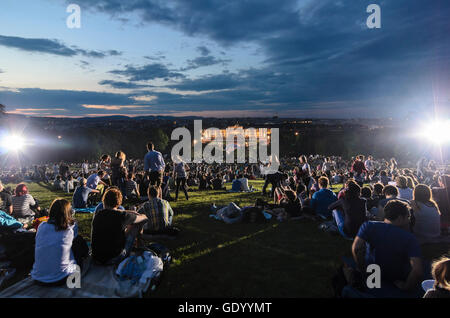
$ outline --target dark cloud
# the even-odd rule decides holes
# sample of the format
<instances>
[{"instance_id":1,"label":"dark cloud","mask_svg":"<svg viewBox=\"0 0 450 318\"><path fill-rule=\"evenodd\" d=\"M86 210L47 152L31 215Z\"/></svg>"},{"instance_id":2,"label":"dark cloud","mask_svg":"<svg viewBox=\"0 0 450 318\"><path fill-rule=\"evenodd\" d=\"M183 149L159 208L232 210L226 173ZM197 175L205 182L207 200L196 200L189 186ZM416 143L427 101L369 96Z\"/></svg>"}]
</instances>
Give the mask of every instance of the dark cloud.
<instances>
[{"instance_id":1,"label":"dark cloud","mask_svg":"<svg viewBox=\"0 0 450 318\"><path fill-rule=\"evenodd\" d=\"M323 116L333 113L346 117L359 115L378 116L405 114L412 109L428 109L435 98L448 106L448 89L437 89L450 87L450 39L448 35L450 4L447 0L413 0L379 1L382 11L382 28L369 30L366 25L366 8L373 0L344 1L324 0L277 0L207 0L197 1L175 0L170 1L150 0L78 0L78 4L88 10L100 11L115 17L126 16L134 12L144 24L158 23L189 35L216 42L224 53L228 48L251 44L266 60L258 67L218 74L210 74L194 79L180 72L207 66L225 64L229 61L214 57L206 46L197 47L200 56L187 61L187 65L180 70L170 70L167 65L156 63L140 66L127 65L124 69L112 70L112 74L123 76L130 82L158 79L177 79L176 84L169 84L169 88L175 88L181 91L196 91L203 94L182 96L166 93L158 93L154 110L171 111L218 109L254 109L255 111L273 109L282 112L315 112ZM84 54L57 42L48 47L60 54ZM120 87L133 84L124 82L104 81L104 85Z\"/></svg>"},{"instance_id":2,"label":"dark cloud","mask_svg":"<svg viewBox=\"0 0 450 318\"><path fill-rule=\"evenodd\" d=\"M70 57L78 55L95 58L103 58L109 56L114 56L121 55L121 52L114 50L105 51L86 50L78 48L75 46L70 47L57 40L37 38L28 38L0 35L0 45L2 46L14 48L24 51L51 54Z\"/></svg>"},{"instance_id":3,"label":"dark cloud","mask_svg":"<svg viewBox=\"0 0 450 318\"><path fill-rule=\"evenodd\" d=\"M119 89L135 89L153 87L150 85L142 85L131 82L127 82L110 80L103 80L98 83L101 85L107 85L114 88Z\"/></svg>"},{"instance_id":4,"label":"dark cloud","mask_svg":"<svg viewBox=\"0 0 450 318\"><path fill-rule=\"evenodd\" d=\"M200 52L202 56L206 56L210 55L211 52L207 47L203 46L199 46L198 45L197 50Z\"/></svg>"},{"instance_id":5,"label":"dark cloud","mask_svg":"<svg viewBox=\"0 0 450 318\"><path fill-rule=\"evenodd\" d=\"M171 85L169 87L181 90L182 91L195 91L220 90L236 88L240 85L240 79L233 74L222 74L218 75L210 75L193 80L191 79L186 79L179 84Z\"/></svg>"},{"instance_id":6,"label":"dark cloud","mask_svg":"<svg viewBox=\"0 0 450 318\"><path fill-rule=\"evenodd\" d=\"M110 71L110 73L127 77L131 81L145 81L157 79L161 79L168 80L174 78L184 78L185 76L178 72L169 70L164 64L158 63L153 63L138 67L130 65L126 65L124 70L114 70Z\"/></svg>"},{"instance_id":7,"label":"dark cloud","mask_svg":"<svg viewBox=\"0 0 450 318\"><path fill-rule=\"evenodd\" d=\"M219 59L213 56L209 55L207 56L201 56L187 61L187 67L181 69L181 71L186 71L199 68L202 67L210 66L220 64L225 65L231 61L232 60L226 59Z\"/></svg>"}]
</instances>

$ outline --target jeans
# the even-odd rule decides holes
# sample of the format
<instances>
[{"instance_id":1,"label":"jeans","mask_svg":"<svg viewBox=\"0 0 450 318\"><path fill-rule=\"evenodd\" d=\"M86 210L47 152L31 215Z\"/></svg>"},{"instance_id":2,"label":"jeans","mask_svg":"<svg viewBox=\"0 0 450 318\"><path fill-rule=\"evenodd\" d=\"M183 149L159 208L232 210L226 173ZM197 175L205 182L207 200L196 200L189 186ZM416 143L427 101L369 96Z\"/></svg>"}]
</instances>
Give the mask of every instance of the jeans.
<instances>
[{"instance_id":1,"label":"jeans","mask_svg":"<svg viewBox=\"0 0 450 318\"><path fill-rule=\"evenodd\" d=\"M337 210L333 210L332 213L334 219L337 225L339 232L345 239L351 240L354 239L350 237L345 234L344 229L344 216L341 211Z\"/></svg>"},{"instance_id":2,"label":"jeans","mask_svg":"<svg viewBox=\"0 0 450 318\"><path fill-rule=\"evenodd\" d=\"M187 200L188 200L188 194L186 188L186 177L179 177L177 178L176 179L176 189L175 198L178 199L178 197L180 186L183 191Z\"/></svg>"}]
</instances>

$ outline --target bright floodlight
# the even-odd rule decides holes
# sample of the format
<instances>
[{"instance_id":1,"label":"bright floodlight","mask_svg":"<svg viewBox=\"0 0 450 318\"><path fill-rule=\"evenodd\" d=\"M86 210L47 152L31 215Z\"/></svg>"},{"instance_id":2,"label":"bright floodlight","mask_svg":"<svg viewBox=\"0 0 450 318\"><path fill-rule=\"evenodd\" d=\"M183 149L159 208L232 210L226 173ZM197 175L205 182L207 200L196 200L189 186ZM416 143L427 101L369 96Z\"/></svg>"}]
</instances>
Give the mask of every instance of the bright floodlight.
<instances>
[{"instance_id":1,"label":"bright floodlight","mask_svg":"<svg viewBox=\"0 0 450 318\"><path fill-rule=\"evenodd\" d=\"M435 143L440 145L450 141L450 120L445 120L447 121L435 121L430 123L422 129L421 135L426 138Z\"/></svg>"},{"instance_id":2,"label":"bright floodlight","mask_svg":"<svg viewBox=\"0 0 450 318\"><path fill-rule=\"evenodd\" d=\"M25 141L23 137L16 135L11 135L7 136L3 136L1 143L1 147L9 151L18 151L22 149L25 145Z\"/></svg>"}]
</instances>

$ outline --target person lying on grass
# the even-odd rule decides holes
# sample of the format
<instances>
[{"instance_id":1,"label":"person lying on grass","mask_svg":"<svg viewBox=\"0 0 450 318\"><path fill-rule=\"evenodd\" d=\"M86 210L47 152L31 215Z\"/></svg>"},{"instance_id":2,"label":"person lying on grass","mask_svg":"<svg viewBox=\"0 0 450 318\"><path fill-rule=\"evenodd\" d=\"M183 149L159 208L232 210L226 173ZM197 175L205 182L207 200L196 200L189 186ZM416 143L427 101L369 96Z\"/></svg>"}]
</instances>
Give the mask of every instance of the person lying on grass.
<instances>
[{"instance_id":1,"label":"person lying on grass","mask_svg":"<svg viewBox=\"0 0 450 318\"><path fill-rule=\"evenodd\" d=\"M140 214L134 211L124 211L119 209L123 199L121 191L116 187L112 187L105 191L103 198L103 203L104 209L95 213L93 218L92 225L91 242L93 259L99 263L105 265L118 264L129 255L134 245L135 241L140 242L139 239L142 233L144 225L148 220L146 215Z\"/></svg>"}]
</instances>

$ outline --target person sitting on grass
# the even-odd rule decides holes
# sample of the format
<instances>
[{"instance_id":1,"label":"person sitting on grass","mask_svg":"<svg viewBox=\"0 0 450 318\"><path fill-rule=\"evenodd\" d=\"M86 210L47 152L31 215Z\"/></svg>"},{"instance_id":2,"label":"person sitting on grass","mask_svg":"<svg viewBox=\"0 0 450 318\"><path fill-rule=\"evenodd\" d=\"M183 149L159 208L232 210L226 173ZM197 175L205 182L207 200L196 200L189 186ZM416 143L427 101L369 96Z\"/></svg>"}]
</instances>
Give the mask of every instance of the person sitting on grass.
<instances>
[{"instance_id":1,"label":"person sitting on grass","mask_svg":"<svg viewBox=\"0 0 450 318\"><path fill-rule=\"evenodd\" d=\"M57 175L53 185L54 189L58 191L63 191L65 187L65 183L62 179L61 175Z\"/></svg>"},{"instance_id":2,"label":"person sitting on grass","mask_svg":"<svg viewBox=\"0 0 450 318\"><path fill-rule=\"evenodd\" d=\"M241 180L235 175L234 176L234 180L233 178L231 192L241 192L242 186Z\"/></svg>"},{"instance_id":3,"label":"person sitting on grass","mask_svg":"<svg viewBox=\"0 0 450 318\"><path fill-rule=\"evenodd\" d=\"M359 271L363 276L366 271L367 265L376 264L380 267L381 277L381 284L380 288L363 288L362 293L354 290L348 286L344 287L343 296L372 297L382 298L397 297L418 297L422 296L420 285L423 273L423 267L420 246L416 238L409 230L409 209L407 203L397 200L392 200L386 204L384 211L385 218L383 222L373 221L369 221L362 224L354 241L352 247L352 253L355 264L348 264Z\"/></svg>"},{"instance_id":4,"label":"person sitting on grass","mask_svg":"<svg viewBox=\"0 0 450 318\"><path fill-rule=\"evenodd\" d=\"M332 190L328 189L329 181L327 177L321 177L318 179L318 183L320 190L316 192L312 195L311 202L311 207L315 214L320 217L324 219L331 217L331 213L328 209L328 206L336 201L337 201L337 197Z\"/></svg>"},{"instance_id":5,"label":"person sitting on grass","mask_svg":"<svg viewBox=\"0 0 450 318\"><path fill-rule=\"evenodd\" d=\"M213 178L212 182L213 190L226 190L226 187L224 185L222 174L218 173L215 178Z\"/></svg>"},{"instance_id":6,"label":"person sitting on grass","mask_svg":"<svg viewBox=\"0 0 450 318\"><path fill-rule=\"evenodd\" d=\"M379 200L385 199L385 195L384 197L383 192L384 187L382 183L377 183L373 185L373 192L371 198L367 200L367 207L368 211L372 211L371 213L375 215L376 214L376 210L379 204Z\"/></svg>"},{"instance_id":7,"label":"person sitting on grass","mask_svg":"<svg viewBox=\"0 0 450 318\"><path fill-rule=\"evenodd\" d=\"M241 185L241 191L245 192L249 192L253 189L249 188L248 179L244 175L240 174L239 176L238 174L238 181L240 181Z\"/></svg>"},{"instance_id":8,"label":"person sitting on grass","mask_svg":"<svg viewBox=\"0 0 450 318\"><path fill-rule=\"evenodd\" d=\"M329 205L328 209L331 211L340 233L344 238L354 238L360 227L367 219L366 216L366 199L360 198L361 188L354 182L349 182L344 197Z\"/></svg>"},{"instance_id":9,"label":"person sitting on grass","mask_svg":"<svg viewBox=\"0 0 450 318\"><path fill-rule=\"evenodd\" d=\"M424 296L424 298L450 298L450 258L446 257L443 257L432 263L432 274L434 281L434 285L432 289L428 290Z\"/></svg>"},{"instance_id":10,"label":"person sitting on grass","mask_svg":"<svg viewBox=\"0 0 450 318\"><path fill-rule=\"evenodd\" d=\"M149 200L143 204L141 208L138 211L138 213L147 217L148 221L144 228L144 234L155 235L167 235L174 236L178 234L178 230L172 227L172 222L174 214L169 202L165 200L160 198L161 187L150 186L148 192Z\"/></svg>"},{"instance_id":11,"label":"person sitting on grass","mask_svg":"<svg viewBox=\"0 0 450 318\"><path fill-rule=\"evenodd\" d=\"M397 188L399 193L398 198L400 199L409 200L407 201L412 200L413 196L413 189L409 188L407 185L407 181L406 177L402 176L398 176L396 179Z\"/></svg>"},{"instance_id":12,"label":"person sitting on grass","mask_svg":"<svg viewBox=\"0 0 450 318\"><path fill-rule=\"evenodd\" d=\"M13 210L13 217L17 219L20 223L28 223L32 221L36 217L38 218L42 216L45 216L38 204L37 200L34 199L33 196L28 193L28 187L24 184L20 184L16 187L15 194L12 198Z\"/></svg>"},{"instance_id":13,"label":"person sitting on grass","mask_svg":"<svg viewBox=\"0 0 450 318\"><path fill-rule=\"evenodd\" d=\"M127 175L125 180L126 196L128 199L137 200L141 199L140 198L139 186L138 185L134 179L134 174L131 172L130 171Z\"/></svg>"},{"instance_id":14,"label":"person sitting on grass","mask_svg":"<svg viewBox=\"0 0 450 318\"><path fill-rule=\"evenodd\" d=\"M3 211L10 215L14 212L13 211L12 197L11 193L5 189L0 179L0 211Z\"/></svg>"},{"instance_id":15,"label":"person sitting on grass","mask_svg":"<svg viewBox=\"0 0 450 318\"><path fill-rule=\"evenodd\" d=\"M100 190L100 193L103 193L105 188L109 185L103 181L102 180L105 175L105 173L103 170L99 170L98 172L91 175L87 178L87 186L92 189L96 191L99 185L103 185L103 189Z\"/></svg>"},{"instance_id":16,"label":"person sitting on grass","mask_svg":"<svg viewBox=\"0 0 450 318\"><path fill-rule=\"evenodd\" d=\"M402 201L406 203L410 203L406 200L398 198L398 188L392 185L388 185L383 188L383 192L382 192L385 197L386 198L379 201L379 202L376 216L377 220L383 220L384 218L384 208L387 203L392 200L398 200Z\"/></svg>"},{"instance_id":17,"label":"person sitting on grass","mask_svg":"<svg viewBox=\"0 0 450 318\"><path fill-rule=\"evenodd\" d=\"M72 202L74 208L77 209L84 209L88 207L88 202L89 194L92 193L100 193L100 191L99 190L95 190L88 187L87 186L87 180L83 177L80 181L80 185L78 186L74 192Z\"/></svg>"},{"instance_id":18,"label":"person sitting on grass","mask_svg":"<svg viewBox=\"0 0 450 318\"><path fill-rule=\"evenodd\" d=\"M107 265L118 264L129 255L136 241L142 233L143 226L147 221L147 216L131 211L124 211L119 209L123 198L121 192L117 187L107 189L103 197L103 203L104 209L95 213L92 222L91 242L92 252L92 256L95 261L103 265Z\"/></svg>"},{"instance_id":19,"label":"person sitting on grass","mask_svg":"<svg viewBox=\"0 0 450 318\"><path fill-rule=\"evenodd\" d=\"M50 207L49 217L48 221L40 224L37 230L35 241L36 241L35 250L35 259L31 274L32 279L39 285L57 286L64 285L69 275L77 271L76 265L82 265L82 258L76 259L76 255L84 256L81 250L76 250L77 244L73 245L74 240L78 234L78 227L72 216L72 211L70 202L63 199L55 199Z\"/></svg>"},{"instance_id":20,"label":"person sitting on grass","mask_svg":"<svg viewBox=\"0 0 450 318\"><path fill-rule=\"evenodd\" d=\"M432 195L433 199L437 204L439 208L441 215L441 233L448 236L450 227L450 175L443 175L438 177L438 181L439 187L432 188Z\"/></svg>"},{"instance_id":21,"label":"person sitting on grass","mask_svg":"<svg viewBox=\"0 0 450 318\"><path fill-rule=\"evenodd\" d=\"M417 238L422 242L439 237L441 233L440 226L440 213L437 205L431 198L431 189L427 185L419 184L415 188L413 194L413 199L410 203L414 216L415 223L414 221L413 231Z\"/></svg>"}]
</instances>

